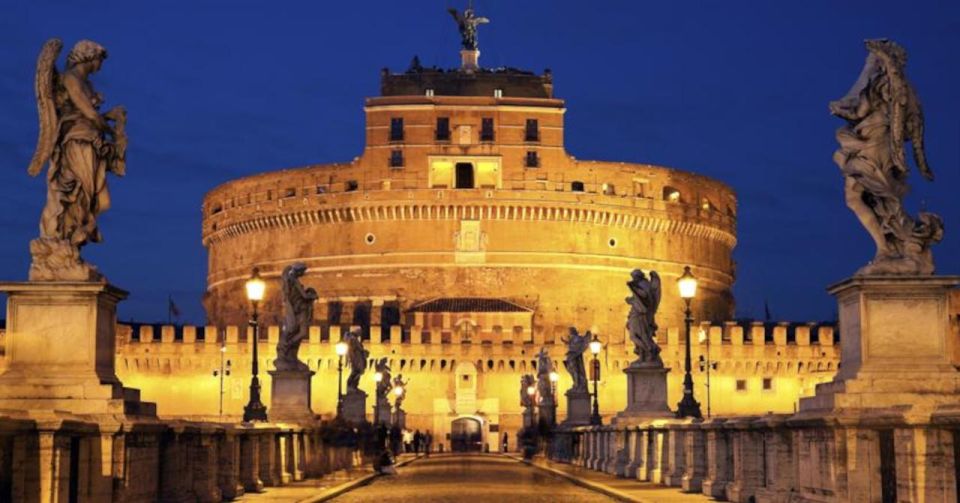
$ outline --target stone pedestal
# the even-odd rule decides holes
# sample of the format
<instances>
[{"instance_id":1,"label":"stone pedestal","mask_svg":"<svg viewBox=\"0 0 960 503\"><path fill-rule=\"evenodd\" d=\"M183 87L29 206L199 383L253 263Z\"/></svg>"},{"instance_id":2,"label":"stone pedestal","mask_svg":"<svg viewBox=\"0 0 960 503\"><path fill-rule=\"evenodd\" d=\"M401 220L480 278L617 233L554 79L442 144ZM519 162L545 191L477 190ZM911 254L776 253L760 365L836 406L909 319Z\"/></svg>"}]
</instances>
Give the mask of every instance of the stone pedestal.
<instances>
[{"instance_id":1,"label":"stone pedestal","mask_svg":"<svg viewBox=\"0 0 960 503\"><path fill-rule=\"evenodd\" d=\"M375 423L386 424L391 424L391 406L386 396L377 398L378 404L374 411L375 416L380 416L375 418Z\"/></svg>"},{"instance_id":2,"label":"stone pedestal","mask_svg":"<svg viewBox=\"0 0 960 503\"><path fill-rule=\"evenodd\" d=\"M274 421L289 422L311 422L316 418L311 406L311 380L315 372L308 370L275 370L267 372L271 375L271 396L270 419Z\"/></svg>"},{"instance_id":3,"label":"stone pedestal","mask_svg":"<svg viewBox=\"0 0 960 503\"><path fill-rule=\"evenodd\" d=\"M957 409L957 396L960 392L960 373L953 366L950 356L956 343L951 334L948 295L960 282L960 277L917 277L878 276L874 277L854 277L828 288L839 303L839 327L842 363L833 381L817 385L815 396L800 399L800 413L845 410L850 411L898 407L903 415L923 420L933 413L949 408Z\"/></svg>"},{"instance_id":4,"label":"stone pedestal","mask_svg":"<svg viewBox=\"0 0 960 503\"><path fill-rule=\"evenodd\" d=\"M667 381L666 377L669 370L663 366L662 362L635 362L623 371L627 377L627 387L628 393L626 410L618 413L613 422L618 425L627 425L634 424L650 419L675 417L667 405Z\"/></svg>"},{"instance_id":5,"label":"stone pedestal","mask_svg":"<svg viewBox=\"0 0 960 503\"><path fill-rule=\"evenodd\" d=\"M523 429L534 428L536 425L535 415L535 411L533 407L525 407L523 413Z\"/></svg>"},{"instance_id":6,"label":"stone pedestal","mask_svg":"<svg viewBox=\"0 0 960 503\"><path fill-rule=\"evenodd\" d=\"M480 68L478 62L480 53L479 50L474 50L464 49L460 51L461 55L461 69L469 73L474 72Z\"/></svg>"},{"instance_id":7,"label":"stone pedestal","mask_svg":"<svg viewBox=\"0 0 960 503\"><path fill-rule=\"evenodd\" d=\"M128 296L126 291L104 283L86 282L27 282L23 283L0 283L0 290L8 294L6 349L7 369L0 377L0 409L28 409L59 410L76 414L107 414L155 416L155 404L140 401L139 390L123 387L115 372L116 304Z\"/></svg>"},{"instance_id":8,"label":"stone pedestal","mask_svg":"<svg viewBox=\"0 0 960 503\"><path fill-rule=\"evenodd\" d=\"M396 409L393 414L393 424L397 425L400 429L404 429L405 427L406 412L402 409Z\"/></svg>"},{"instance_id":9,"label":"stone pedestal","mask_svg":"<svg viewBox=\"0 0 960 503\"><path fill-rule=\"evenodd\" d=\"M592 412L591 395L589 392L580 392L569 390L565 393L567 400L567 417L563 424L572 426L589 424Z\"/></svg>"},{"instance_id":10,"label":"stone pedestal","mask_svg":"<svg viewBox=\"0 0 960 503\"><path fill-rule=\"evenodd\" d=\"M347 421L354 423L359 423L364 421L366 417L366 402L367 394L361 390L353 390L346 393L343 398L342 409L342 418Z\"/></svg>"},{"instance_id":11,"label":"stone pedestal","mask_svg":"<svg viewBox=\"0 0 960 503\"><path fill-rule=\"evenodd\" d=\"M538 406L538 411L539 423L544 424L551 425L551 426L556 424L556 402L552 397L547 399L543 399Z\"/></svg>"}]
</instances>

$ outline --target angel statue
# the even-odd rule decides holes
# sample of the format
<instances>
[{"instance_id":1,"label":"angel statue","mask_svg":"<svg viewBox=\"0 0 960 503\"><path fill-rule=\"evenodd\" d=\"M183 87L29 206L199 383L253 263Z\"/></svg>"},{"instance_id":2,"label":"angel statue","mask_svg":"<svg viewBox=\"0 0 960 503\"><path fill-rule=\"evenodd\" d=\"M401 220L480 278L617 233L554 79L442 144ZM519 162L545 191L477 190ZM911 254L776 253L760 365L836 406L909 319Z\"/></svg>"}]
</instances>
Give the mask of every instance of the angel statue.
<instances>
[{"instance_id":1,"label":"angel statue","mask_svg":"<svg viewBox=\"0 0 960 503\"><path fill-rule=\"evenodd\" d=\"M655 317L661 298L661 280L656 271L651 271L649 280L640 269L634 269L631 274L631 280L627 284L632 294L625 299L630 308L626 326L631 340L635 344L634 352L639 358L633 364L650 362L662 365L662 361L659 355L660 348L654 339L657 329Z\"/></svg>"},{"instance_id":2,"label":"angel statue","mask_svg":"<svg viewBox=\"0 0 960 503\"><path fill-rule=\"evenodd\" d=\"M553 383L550 380L550 375L554 370L553 363L545 348L541 348L537 356L537 393L540 397L541 401L547 403L554 403Z\"/></svg>"},{"instance_id":3,"label":"angel statue","mask_svg":"<svg viewBox=\"0 0 960 503\"><path fill-rule=\"evenodd\" d=\"M573 384L569 392L578 393L588 393L586 374L583 358L583 355L587 348L592 337L592 333L588 330L583 336L579 335L578 330L574 327L569 327L569 339L560 338L567 346L567 350L564 361L564 365L566 369L571 376Z\"/></svg>"},{"instance_id":4,"label":"angel statue","mask_svg":"<svg viewBox=\"0 0 960 503\"><path fill-rule=\"evenodd\" d=\"M347 358L350 369L350 373L347 380L347 394L356 393L361 392L358 388L360 379L366 368L369 351L365 350L362 345L361 334L359 330L350 330L343 339L347 344Z\"/></svg>"},{"instance_id":5,"label":"angel statue","mask_svg":"<svg viewBox=\"0 0 960 503\"><path fill-rule=\"evenodd\" d=\"M382 376L376 387L376 395L379 400L386 400L389 393L392 387L391 375L391 371L388 358L384 357L375 363L375 371L379 373Z\"/></svg>"},{"instance_id":6,"label":"angel statue","mask_svg":"<svg viewBox=\"0 0 960 503\"><path fill-rule=\"evenodd\" d=\"M468 50L478 50L477 39L477 27L481 24L485 24L490 22L488 18L476 16L472 4L466 8L461 15L455 8L449 8L448 11L457 23L459 31L461 35L463 49Z\"/></svg>"},{"instance_id":7,"label":"angel statue","mask_svg":"<svg viewBox=\"0 0 960 503\"><path fill-rule=\"evenodd\" d=\"M97 227L97 216L111 206L106 183L107 171L119 176L125 175L125 156L127 137L125 132L126 112L122 107L114 107L102 115L99 111L104 97L95 91L89 79L90 74L98 72L108 52L97 43L87 40L78 41L67 55L66 66L61 74L55 64L63 46L60 39L50 39L43 46L38 58L35 85L40 126L36 149L27 172L36 177L47 163L47 200L40 219L40 237L30 242L32 260L29 277L33 281L102 281L103 277L96 268L80 259L80 248L90 242L101 242L101 235Z\"/></svg>"},{"instance_id":8,"label":"angel statue","mask_svg":"<svg viewBox=\"0 0 960 503\"><path fill-rule=\"evenodd\" d=\"M534 396L529 393L529 389L535 385L535 378L530 374L525 374L521 377L520 388L520 396L521 400L520 403L523 408L531 408L535 405Z\"/></svg>"},{"instance_id":9,"label":"angel statue","mask_svg":"<svg viewBox=\"0 0 960 503\"><path fill-rule=\"evenodd\" d=\"M837 131L836 138L840 146L833 156L844 177L846 204L855 214L875 242L877 251L873 260L858 271L858 275L918 274L933 275L934 267L931 246L943 238L943 221L938 215L921 211L915 220L903 208L903 199L909 189L906 182L909 165L906 159L905 142L911 142L915 165L923 177L932 181L934 176L926 161L923 139L924 122L920 103L904 72L907 57L904 49L892 41L881 39L865 41L868 54L862 72L846 96L829 104L832 114L845 120L846 124Z\"/></svg>"},{"instance_id":10,"label":"angel statue","mask_svg":"<svg viewBox=\"0 0 960 503\"><path fill-rule=\"evenodd\" d=\"M277 344L275 366L279 370L287 370L308 371L309 367L298 359L298 351L301 343L308 338L309 330L309 325L313 317L313 305L318 297L317 292L312 288L304 288L300 280L307 270L307 266L300 261L284 268L282 275L282 293L285 317L279 339Z\"/></svg>"}]
</instances>

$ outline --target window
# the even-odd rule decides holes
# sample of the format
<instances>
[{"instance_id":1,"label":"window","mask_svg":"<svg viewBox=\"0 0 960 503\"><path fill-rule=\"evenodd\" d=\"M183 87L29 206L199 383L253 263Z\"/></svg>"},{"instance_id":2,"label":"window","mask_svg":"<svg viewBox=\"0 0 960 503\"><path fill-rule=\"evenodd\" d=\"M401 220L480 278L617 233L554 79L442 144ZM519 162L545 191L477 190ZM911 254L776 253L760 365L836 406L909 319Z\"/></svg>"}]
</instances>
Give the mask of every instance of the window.
<instances>
[{"instance_id":1,"label":"window","mask_svg":"<svg viewBox=\"0 0 960 503\"><path fill-rule=\"evenodd\" d=\"M773 388L773 383L772 378L763 378L762 385L762 389L765 391L771 391Z\"/></svg>"},{"instance_id":2,"label":"window","mask_svg":"<svg viewBox=\"0 0 960 503\"><path fill-rule=\"evenodd\" d=\"M572 182L571 183L571 191L574 192L584 192L585 188L584 187L584 183L581 181L574 181Z\"/></svg>"},{"instance_id":3,"label":"window","mask_svg":"<svg viewBox=\"0 0 960 503\"><path fill-rule=\"evenodd\" d=\"M434 89L430 88L427 88L425 91L425 96L429 97L433 97L434 95Z\"/></svg>"},{"instance_id":4,"label":"window","mask_svg":"<svg viewBox=\"0 0 960 503\"><path fill-rule=\"evenodd\" d=\"M326 193L326 187L322 185L317 185L316 188L316 194L322 194Z\"/></svg>"},{"instance_id":5,"label":"window","mask_svg":"<svg viewBox=\"0 0 960 503\"><path fill-rule=\"evenodd\" d=\"M604 183L602 186L602 190L604 195L615 195L615 189L613 184L608 183Z\"/></svg>"},{"instance_id":6,"label":"window","mask_svg":"<svg viewBox=\"0 0 960 503\"><path fill-rule=\"evenodd\" d=\"M395 149L391 151L390 162L390 167L394 168L403 167L404 163L403 151L399 149Z\"/></svg>"},{"instance_id":7,"label":"window","mask_svg":"<svg viewBox=\"0 0 960 503\"><path fill-rule=\"evenodd\" d=\"M485 142L493 142L495 138L494 127L494 122L493 118L482 118L481 130L480 135L480 141Z\"/></svg>"},{"instance_id":8,"label":"window","mask_svg":"<svg viewBox=\"0 0 960 503\"><path fill-rule=\"evenodd\" d=\"M404 141L404 123L403 118L391 118L390 137L390 141Z\"/></svg>"},{"instance_id":9,"label":"window","mask_svg":"<svg viewBox=\"0 0 960 503\"><path fill-rule=\"evenodd\" d=\"M296 189L294 188L286 188L284 192L284 198L288 198L297 196L296 195Z\"/></svg>"},{"instance_id":10,"label":"window","mask_svg":"<svg viewBox=\"0 0 960 503\"><path fill-rule=\"evenodd\" d=\"M736 391L741 392L745 392L747 389L747 384L746 380L742 379L737 379L736 382Z\"/></svg>"},{"instance_id":11,"label":"window","mask_svg":"<svg viewBox=\"0 0 960 503\"><path fill-rule=\"evenodd\" d=\"M458 189L471 189L475 187L474 180L474 174L473 165L470 163L456 163L455 170L455 187Z\"/></svg>"},{"instance_id":12,"label":"window","mask_svg":"<svg viewBox=\"0 0 960 503\"><path fill-rule=\"evenodd\" d=\"M503 90L501 88L498 88L494 89L494 97L497 98L502 98L503 94Z\"/></svg>"},{"instance_id":13,"label":"window","mask_svg":"<svg viewBox=\"0 0 960 503\"><path fill-rule=\"evenodd\" d=\"M539 136L538 119L526 119L525 136L525 141L530 142L539 142Z\"/></svg>"},{"instance_id":14,"label":"window","mask_svg":"<svg viewBox=\"0 0 960 503\"><path fill-rule=\"evenodd\" d=\"M538 155L536 151L529 151L526 153L525 166L529 168L534 168L539 167L539 159Z\"/></svg>"},{"instance_id":15,"label":"window","mask_svg":"<svg viewBox=\"0 0 960 503\"><path fill-rule=\"evenodd\" d=\"M445 117L439 117L436 121L436 126L435 137L436 141L450 141L450 135L449 118Z\"/></svg>"},{"instance_id":16,"label":"window","mask_svg":"<svg viewBox=\"0 0 960 503\"><path fill-rule=\"evenodd\" d=\"M354 191L358 190L358 182L355 180L350 180L346 182L345 187L345 191L348 192Z\"/></svg>"}]
</instances>

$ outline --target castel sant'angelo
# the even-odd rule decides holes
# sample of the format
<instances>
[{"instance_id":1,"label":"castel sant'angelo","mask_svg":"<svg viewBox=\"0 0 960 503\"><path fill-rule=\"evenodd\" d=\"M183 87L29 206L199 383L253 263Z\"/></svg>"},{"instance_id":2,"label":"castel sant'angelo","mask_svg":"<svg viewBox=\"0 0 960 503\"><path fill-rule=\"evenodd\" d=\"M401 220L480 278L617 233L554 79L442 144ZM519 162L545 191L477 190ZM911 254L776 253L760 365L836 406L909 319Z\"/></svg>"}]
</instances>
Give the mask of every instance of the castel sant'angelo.
<instances>
[{"instance_id":1,"label":"castel sant'angelo","mask_svg":"<svg viewBox=\"0 0 960 503\"><path fill-rule=\"evenodd\" d=\"M267 296L261 307L261 369L271 369L281 321L280 273L289 264L302 261L307 267L302 283L319 291L309 338L300 349L300 357L317 374L313 380L313 411L329 418L336 411L338 360L333 347L347 329L359 328L372 362L386 356L394 373L409 379L405 403L407 428L431 431L449 449L458 420L479 424L483 444L496 451L505 432L512 448L521 425L520 376L535 372L536 354L544 347L560 370L559 395L570 386L570 375L563 371L564 337L571 326L598 334L602 342L599 410L606 417L623 409L626 398L624 369L635 356L625 329L627 282L633 269L658 272L663 281L663 298L657 316L659 342L668 373L669 403L676 404L681 394L684 307L675 282L689 265L701 285L692 306L694 318L693 354L698 400L707 403L706 370L712 371L710 396L714 413L792 412L799 397L833 376L838 359L833 325L732 321L737 204L733 190L722 182L682 170L654 165L577 159L564 148L565 101L553 94L554 74L479 66L479 49L463 49L458 69L425 68L416 59L405 72L381 71L380 95L365 99L365 149L352 161L273 171L226 182L208 193L203 202L203 243L210 257L205 303L210 327L125 326L119 331L117 368L124 384L141 389L145 399L157 403L159 415L217 417L220 378L212 375L226 361L222 415L238 416L245 402L250 369L249 308L243 286L255 266L267 282ZM369 371L359 385L371 395L368 414L372 418L373 377ZM264 383L264 402L269 404L270 384ZM566 403L560 399L558 417L564 417Z\"/></svg>"}]
</instances>

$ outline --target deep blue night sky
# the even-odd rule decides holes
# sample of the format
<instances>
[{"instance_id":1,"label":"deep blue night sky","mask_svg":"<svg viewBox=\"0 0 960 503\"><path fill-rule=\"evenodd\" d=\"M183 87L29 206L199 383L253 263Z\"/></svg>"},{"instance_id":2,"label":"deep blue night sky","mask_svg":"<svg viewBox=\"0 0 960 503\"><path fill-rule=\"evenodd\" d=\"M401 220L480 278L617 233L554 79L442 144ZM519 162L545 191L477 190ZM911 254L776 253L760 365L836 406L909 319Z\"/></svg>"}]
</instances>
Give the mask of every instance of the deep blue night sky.
<instances>
[{"instance_id":1,"label":"deep blue night sky","mask_svg":"<svg viewBox=\"0 0 960 503\"><path fill-rule=\"evenodd\" d=\"M927 155L938 180L931 185L912 172L911 214L923 204L946 219L946 236L934 252L940 274L960 274L960 99L960 66L960 2L844 1L772 2L509 1L475 0L477 10L493 22L480 28L481 65L553 70L556 95L567 100L566 146L576 158L657 163L712 176L734 187L739 198L737 316L763 317L765 299L775 318L799 321L833 319L834 303L824 287L846 277L872 257L873 244L843 202L841 175L831 160L839 120L828 115L827 102L845 94L863 67L865 38L889 37L904 45L910 56L907 71L925 107ZM459 37L446 9L464 1L433 1L275 2L128 2L4 1L0 19L0 277L4 280L25 280L29 262L28 241L35 237L45 189L43 180L25 174L38 131L32 82L37 53L47 37L61 37L68 48L84 37L104 44L111 55L93 81L111 105L124 104L129 112L128 176L109 179L114 207L100 218L106 243L85 247L84 254L115 284L133 293L120 309L121 319L165 320L171 294L188 322L204 322L200 300L205 285L206 253L200 242L200 203L205 192L224 181L249 174L314 163L348 161L361 152L363 139L363 97L377 95L381 67L402 71L416 53L425 65L457 66Z\"/></svg>"}]
</instances>

